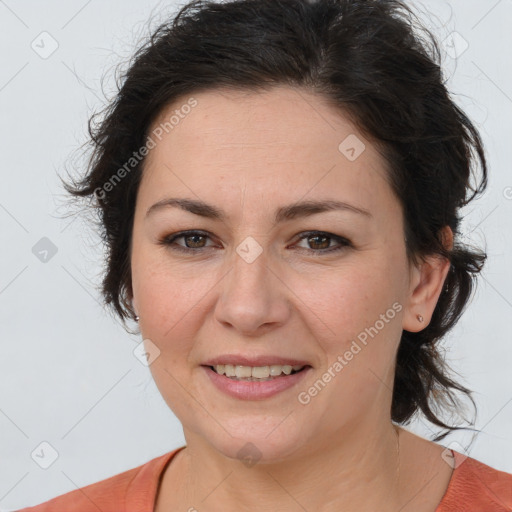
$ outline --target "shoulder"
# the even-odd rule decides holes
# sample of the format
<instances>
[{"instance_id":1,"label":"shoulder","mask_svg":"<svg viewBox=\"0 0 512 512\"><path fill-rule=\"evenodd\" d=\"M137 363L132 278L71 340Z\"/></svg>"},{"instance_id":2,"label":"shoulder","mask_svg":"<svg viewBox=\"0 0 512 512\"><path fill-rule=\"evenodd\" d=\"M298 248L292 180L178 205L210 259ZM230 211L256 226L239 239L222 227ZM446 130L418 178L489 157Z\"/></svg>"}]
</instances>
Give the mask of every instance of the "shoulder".
<instances>
[{"instance_id":1,"label":"shoulder","mask_svg":"<svg viewBox=\"0 0 512 512\"><path fill-rule=\"evenodd\" d=\"M103 480L72 491L35 506L21 509L16 512L83 512L93 510L100 510L104 512L123 512L127 506L135 504L142 510L152 510L155 500L160 477L166 465L181 448L177 449L155 458L139 466Z\"/></svg>"},{"instance_id":2,"label":"shoulder","mask_svg":"<svg viewBox=\"0 0 512 512\"><path fill-rule=\"evenodd\" d=\"M484 510L488 512L510 512L512 508L512 474L495 469L473 458L453 450L453 464L454 470L449 485L441 503L436 512L445 512L460 511L461 507L473 510Z\"/></svg>"}]
</instances>

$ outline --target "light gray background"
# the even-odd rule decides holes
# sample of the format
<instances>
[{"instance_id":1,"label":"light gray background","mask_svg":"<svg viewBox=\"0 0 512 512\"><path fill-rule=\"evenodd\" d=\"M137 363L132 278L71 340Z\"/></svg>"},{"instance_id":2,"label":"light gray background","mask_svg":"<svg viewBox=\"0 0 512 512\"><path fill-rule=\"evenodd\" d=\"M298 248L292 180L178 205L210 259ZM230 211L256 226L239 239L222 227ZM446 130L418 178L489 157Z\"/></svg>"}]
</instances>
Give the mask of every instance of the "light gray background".
<instances>
[{"instance_id":1,"label":"light gray background","mask_svg":"<svg viewBox=\"0 0 512 512\"><path fill-rule=\"evenodd\" d=\"M107 73L104 92L112 91L112 67L130 55L140 37L146 35L147 21L153 14L155 23L175 11L178 3L134 0L0 1L0 139L1 143L0 230L2 236L0 271L0 510L12 510L30 505L132 468L185 443L180 424L159 395L148 370L132 354L140 339L127 334L102 307L96 287L100 283L102 254L98 241L81 221L63 217L63 193L57 176L70 161L72 151L85 141L87 116L104 104L100 79ZM444 65L455 99L478 125L486 143L491 171L488 193L468 209L465 231L478 244L486 243L489 259L475 298L462 319L445 344L450 365L464 377L460 380L474 390L479 412L476 427L484 431L475 437L468 454L498 469L512 472L512 350L509 322L512 316L512 173L512 89L511 84L512 0L440 0L416 3L431 14L424 19L443 41L455 30L470 46L457 57L447 45ZM43 440L51 444L59 454L57 460L45 471L30 456ZM58 252L44 264L31 250L42 237L50 238ZM454 433L440 444L462 450L472 439L467 433ZM51 50L52 40L40 33L46 30L58 44L58 49L45 59L30 47L34 40L40 52ZM432 427L419 420L408 428L430 439ZM457 44L454 50L460 53L464 46Z\"/></svg>"}]
</instances>

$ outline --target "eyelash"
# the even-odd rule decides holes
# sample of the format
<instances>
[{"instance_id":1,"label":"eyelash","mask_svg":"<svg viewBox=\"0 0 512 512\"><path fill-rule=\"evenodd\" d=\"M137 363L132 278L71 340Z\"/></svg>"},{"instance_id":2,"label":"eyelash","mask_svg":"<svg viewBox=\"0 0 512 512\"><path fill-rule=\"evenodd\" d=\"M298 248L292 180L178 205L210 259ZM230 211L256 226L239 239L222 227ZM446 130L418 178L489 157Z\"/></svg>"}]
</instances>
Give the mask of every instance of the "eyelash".
<instances>
[{"instance_id":1,"label":"eyelash","mask_svg":"<svg viewBox=\"0 0 512 512\"><path fill-rule=\"evenodd\" d=\"M348 247L352 247L352 243L347 239L343 237L326 232L320 231L309 231L303 233L298 242L313 236L324 236L332 240L336 241L341 245L321 250L319 250L300 248L317 256L340 251ZM209 234L203 231L191 230L169 235L160 240L159 243L170 248L170 249L189 254L203 250L212 247L188 248L174 243L177 239L184 238L191 236L201 236L210 238Z\"/></svg>"}]
</instances>

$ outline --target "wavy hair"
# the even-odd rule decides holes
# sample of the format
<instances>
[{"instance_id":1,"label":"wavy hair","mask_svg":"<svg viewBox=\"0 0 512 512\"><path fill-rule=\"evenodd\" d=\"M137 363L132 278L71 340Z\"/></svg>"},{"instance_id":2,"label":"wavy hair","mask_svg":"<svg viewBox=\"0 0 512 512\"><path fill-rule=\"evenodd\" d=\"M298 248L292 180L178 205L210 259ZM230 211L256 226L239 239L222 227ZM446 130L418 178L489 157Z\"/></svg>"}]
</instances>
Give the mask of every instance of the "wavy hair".
<instances>
[{"instance_id":1,"label":"wavy hair","mask_svg":"<svg viewBox=\"0 0 512 512\"><path fill-rule=\"evenodd\" d=\"M458 411L457 390L471 399L471 391L453 380L437 344L452 329L465 309L486 258L486 253L461 243L459 210L487 187L487 166L480 134L465 114L451 99L440 67L441 53L434 36L423 27L409 7L397 0L236 0L219 2L195 0L182 7L174 17L158 26L132 56L113 101L88 120L91 151L85 175L63 186L74 199L89 198L98 217L99 231L107 251L102 287L103 300L124 323L133 317L130 264L131 242L135 203L145 159L138 160L113 188L104 186L146 142L152 123L167 105L188 94L221 88L263 91L282 84L314 91L351 120L379 149L387 165L389 182L403 208L407 256L412 263L434 253L450 260L450 269L429 325L419 332L403 331L397 354L391 413L391 420L404 424L421 410L429 421L449 431L460 428L446 424L438 416L440 407ZM449 226L455 235L453 249L444 248L440 235L442 227Z\"/></svg>"}]
</instances>

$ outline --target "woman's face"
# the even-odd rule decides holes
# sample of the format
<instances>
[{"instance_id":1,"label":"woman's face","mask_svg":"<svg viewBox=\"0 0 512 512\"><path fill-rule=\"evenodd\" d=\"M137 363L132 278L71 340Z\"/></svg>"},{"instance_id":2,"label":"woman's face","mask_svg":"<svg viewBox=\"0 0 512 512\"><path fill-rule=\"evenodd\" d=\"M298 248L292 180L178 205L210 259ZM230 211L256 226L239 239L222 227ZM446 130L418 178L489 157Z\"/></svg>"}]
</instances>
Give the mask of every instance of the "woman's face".
<instances>
[{"instance_id":1,"label":"woman's face","mask_svg":"<svg viewBox=\"0 0 512 512\"><path fill-rule=\"evenodd\" d=\"M280 87L264 93L221 91L193 94L164 111L153 127L153 146L147 158L136 203L131 260L134 305L150 359L150 369L161 394L188 432L233 459L253 450L265 462L329 444L334 437L353 434L358 428L389 420L395 355L403 327L413 331L409 300L416 276L407 264L401 207L385 178L384 161L373 146L355 127L318 97L297 89ZM308 365L294 376L248 383L215 374L208 366L214 362L273 368L280 373L284 364ZM171 198L206 204L201 207L151 206ZM346 207L307 207L303 202L346 202ZM179 232L195 231L172 241L163 242ZM266 369L257 369L254 375L266 375Z\"/></svg>"}]
</instances>

